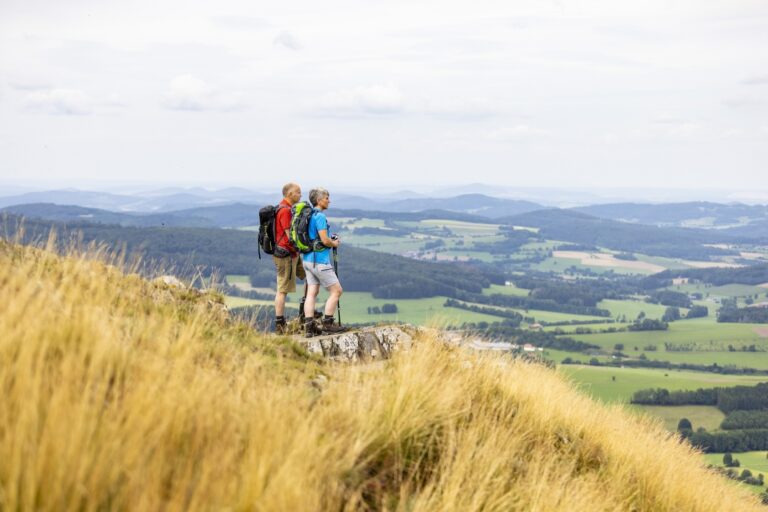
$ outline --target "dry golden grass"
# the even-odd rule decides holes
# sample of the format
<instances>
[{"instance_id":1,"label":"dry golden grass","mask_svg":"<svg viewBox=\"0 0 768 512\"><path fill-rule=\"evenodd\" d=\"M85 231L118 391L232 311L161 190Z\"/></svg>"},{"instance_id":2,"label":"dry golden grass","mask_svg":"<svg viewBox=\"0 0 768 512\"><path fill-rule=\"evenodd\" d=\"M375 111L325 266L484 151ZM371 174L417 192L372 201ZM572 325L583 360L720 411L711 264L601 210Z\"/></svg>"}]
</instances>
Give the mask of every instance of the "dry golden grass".
<instances>
[{"instance_id":1,"label":"dry golden grass","mask_svg":"<svg viewBox=\"0 0 768 512\"><path fill-rule=\"evenodd\" d=\"M246 326L229 321L218 305L219 297L154 285L89 257L72 255L62 259L49 252L0 243L0 510L412 510L598 510L679 511L761 510L752 495L703 468L699 457L659 426L594 403L545 367L471 354L423 338L412 351L380 366L329 366L308 357L289 340L255 333ZM321 371L329 377L321 391L309 383Z\"/></svg>"}]
</instances>

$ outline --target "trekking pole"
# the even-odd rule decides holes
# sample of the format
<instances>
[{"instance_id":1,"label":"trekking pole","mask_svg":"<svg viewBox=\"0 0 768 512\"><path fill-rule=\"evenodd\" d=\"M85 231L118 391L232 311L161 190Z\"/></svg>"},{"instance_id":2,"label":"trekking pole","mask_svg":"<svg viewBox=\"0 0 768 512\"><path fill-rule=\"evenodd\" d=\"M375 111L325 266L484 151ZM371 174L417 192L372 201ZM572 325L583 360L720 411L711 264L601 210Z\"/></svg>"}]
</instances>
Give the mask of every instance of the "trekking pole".
<instances>
[{"instance_id":1,"label":"trekking pole","mask_svg":"<svg viewBox=\"0 0 768 512\"><path fill-rule=\"evenodd\" d=\"M304 288L302 297L299 303L299 320L301 324L305 323L306 319L305 313L304 311L304 307L307 297L308 290L308 286L305 278Z\"/></svg>"},{"instance_id":2,"label":"trekking pole","mask_svg":"<svg viewBox=\"0 0 768 512\"><path fill-rule=\"evenodd\" d=\"M333 258L334 270L336 274L338 279L338 256L337 247L333 247ZM339 299L337 306L338 322L339 326L343 325L341 324L341 304Z\"/></svg>"}]
</instances>

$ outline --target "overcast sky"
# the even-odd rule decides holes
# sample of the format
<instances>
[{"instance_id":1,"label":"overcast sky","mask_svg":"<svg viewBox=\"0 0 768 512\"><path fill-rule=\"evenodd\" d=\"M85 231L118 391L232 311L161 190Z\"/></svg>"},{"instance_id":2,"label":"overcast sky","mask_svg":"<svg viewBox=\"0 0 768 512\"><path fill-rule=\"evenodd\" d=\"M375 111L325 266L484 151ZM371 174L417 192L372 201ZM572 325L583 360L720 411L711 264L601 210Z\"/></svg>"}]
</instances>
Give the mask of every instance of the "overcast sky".
<instances>
[{"instance_id":1,"label":"overcast sky","mask_svg":"<svg viewBox=\"0 0 768 512\"><path fill-rule=\"evenodd\" d=\"M768 1L600 1L309 1L295 2L163 0L110 2L81 0L1 0L0 5L0 184L82 186L110 181L166 184L251 187L294 179L309 185L412 188L480 182L504 186L654 187L768 190Z\"/></svg>"}]
</instances>

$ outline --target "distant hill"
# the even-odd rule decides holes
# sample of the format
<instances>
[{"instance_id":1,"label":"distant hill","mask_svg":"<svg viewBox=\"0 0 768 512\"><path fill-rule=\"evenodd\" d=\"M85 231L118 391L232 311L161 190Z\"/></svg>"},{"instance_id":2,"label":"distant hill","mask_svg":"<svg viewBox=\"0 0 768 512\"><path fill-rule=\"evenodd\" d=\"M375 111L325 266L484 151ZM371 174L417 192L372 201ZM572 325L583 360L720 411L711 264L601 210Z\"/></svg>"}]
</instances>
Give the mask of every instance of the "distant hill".
<instances>
[{"instance_id":1,"label":"distant hill","mask_svg":"<svg viewBox=\"0 0 768 512\"><path fill-rule=\"evenodd\" d=\"M137 202L137 198L132 196L70 189L64 190L55 190L40 192L32 192L14 196L0 197L0 207L5 207L13 205L46 203L50 203L116 210L120 210L131 207L130 205Z\"/></svg>"},{"instance_id":2,"label":"distant hill","mask_svg":"<svg viewBox=\"0 0 768 512\"><path fill-rule=\"evenodd\" d=\"M669 257L706 260L710 258L734 253L730 251L704 245L733 241L732 237L715 231L678 228L665 228L654 226L621 222L597 217L573 210L547 209L499 219L507 224L535 227L540 229L540 234L546 238L593 246L599 246L617 250Z\"/></svg>"},{"instance_id":3,"label":"distant hill","mask_svg":"<svg viewBox=\"0 0 768 512\"><path fill-rule=\"evenodd\" d=\"M79 206L89 208L96 208L111 211L145 213L167 212L198 207L238 203L263 204L277 200L277 194L268 195L242 189L226 189L215 191L208 191L204 189L174 189L150 190L132 195L77 190L73 189L33 192L14 196L0 197L0 208L17 205L46 203L50 204Z\"/></svg>"},{"instance_id":4,"label":"distant hill","mask_svg":"<svg viewBox=\"0 0 768 512\"><path fill-rule=\"evenodd\" d=\"M205 275L241 274L254 276L266 286L274 282L275 269L271 256L258 257L257 232L233 229L177 227L123 227L115 225L97 224L85 220L69 223L56 223L49 221L25 220L25 242L46 240L52 227L57 231L58 238L65 244L72 239L105 244L114 249L124 248L128 255L142 255L146 268L168 268L185 275L198 270ZM386 298L411 298L430 297L439 295L453 297L461 293L479 293L491 283L503 284L505 280L502 270L492 265L420 261L390 254L386 254L344 244L339 251L344 277L344 288L350 291L367 291ZM19 217L8 217L4 232L13 240Z\"/></svg>"},{"instance_id":5,"label":"distant hill","mask_svg":"<svg viewBox=\"0 0 768 512\"><path fill-rule=\"evenodd\" d=\"M723 232L736 238L755 239L762 239L764 244L768 239L768 219L762 220L755 221L745 226L741 226L724 229Z\"/></svg>"},{"instance_id":6,"label":"distant hill","mask_svg":"<svg viewBox=\"0 0 768 512\"><path fill-rule=\"evenodd\" d=\"M427 198L407 199L393 202L380 209L384 211L409 211L413 212L434 209L453 211L477 215L493 219L543 209L542 205L528 201L497 198L481 194L466 194L447 198Z\"/></svg>"},{"instance_id":7,"label":"distant hill","mask_svg":"<svg viewBox=\"0 0 768 512\"><path fill-rule=\"evenodd\" d=\"M39 203L10 206L0 209L0 211L32 219L69 223L86 222L101 224L140 227L158 226L181 227L215 227L214 223L208 219L191 215L178 215L170 213L151 214L129 213L117 212L101 209L67 205L59 205L47 203Z\"/></svg>"},{"instance_id":8,"label":"distant hill","mask_svg":"<svg viewBox=\"0 0 768 512\"><path fill-rule=\"evenodd\" d=\"M0 209L6 212L32 219L42 219L61 222L78 222L85 221L94 223L141 227L158 226L189 227L230 227L234 228L258 225L258 212L262 205L236 203L217 206L209 206L178 210L165 213L157 213L117 212L100 209L68 205L58 205L47 203L38 203L10 206ZM447 210L427 210L416 212L398 212L370 211L358 209L350 210L333 208L328 215L330 219L337 217L359 217L408 221L416 221L428 219L440 219L470 222L492 222L486 217Z\"/></svg>"},{"instance_id":9,"label":"distant hill","mask_svg":"<svg viewBox=\"0 0 768 512\"><path fill-rule=\"evenodd\" d=\"M431 209L414 212L397 212L379 211L336 209L328 211L329 220L335 217L353 217L399 221L416 221L434 219L449 220L478 223L495 223L496 221L483 216L454 211L435 209Z\"/></svg>"},{"instance_id":10,"label":"distant hill","mask_svg":"<svg viewBox=\"0 0 768 512\"><path fill-rule=\"evenodd\" d=\"M594 205L574 208L571 210L603 218L626 222L664 226L710 228L720 228L751 223L760 220L768 220L768 206L762 205L747 205L738 203L724 204L709 202L685 202L681 203L649 204L645 203L621 203Z\"/></svg>"},{"instance_id":11,"label":"distant hill","mask_svg":"<svg viewBox=\"0 0 768 512\"><path fill-rule=\"evenodd\" d=\"M167 188L126 195L68 189L36 192L0 198L0 208L31 204L46 204L69 205L119 212L154 213L233 205L262 206L279 202L280 196L277 190L271 193L257 192L239 188L234 188L211 191L198 188L189 189ZM394 196L378 196L368 197L346 194L332 194L332 208L339 209L390 212L415 212L429 210L443 210L482 216L493 219L540 209L541 205L527 201L498 198L480 194L465 194L447 198L413 197L413 193L404 192L405 199ZM304 189L305 201L310 190ZM184 212L183 217L190 213Z\"/></svg>"}]
</instances>

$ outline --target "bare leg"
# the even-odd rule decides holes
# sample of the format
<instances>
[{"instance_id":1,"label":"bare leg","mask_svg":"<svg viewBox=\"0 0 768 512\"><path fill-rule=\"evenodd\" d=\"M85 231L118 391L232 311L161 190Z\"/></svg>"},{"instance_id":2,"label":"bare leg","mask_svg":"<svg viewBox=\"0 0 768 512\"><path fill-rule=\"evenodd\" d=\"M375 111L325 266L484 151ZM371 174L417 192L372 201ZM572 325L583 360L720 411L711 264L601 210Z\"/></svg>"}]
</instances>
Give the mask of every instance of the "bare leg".
<instances>
[{"instance_id":1,"label":"bare leg","mask_svg":"<svg viewBox=\"0 0 768 512\"><path fill-rule=\"evenodd\" d=\"M304 313L307 320L314 318L314 312L316 301L317 296L319 292L320 286L312 284L314 285L308 285L307 290L306 300L304 304Z\"/></svg>"},{"instance_id":2,"label":"bare leg","mask_svg":"<svg viewBox=\"0 0 768 512\"><path fill-rule=\"evenodd\" d=\"M333 316L334 314L340 298L343 292L343 290L340 284L337 283L327 288L329 293L329 297L325 305L324 314L327 316Z\"/></svg>"},{"instance_id":3,"label":"bare leg","mask_svg":"<svg viewBox=\"0 0 768 512\"><path fill-rule=\"evenodd\" d=\"M275 296L274 304L275 310L275 316L282 316L284 315L286 299L287 293L277 292Z\"/></svg>"}]
</instances>

